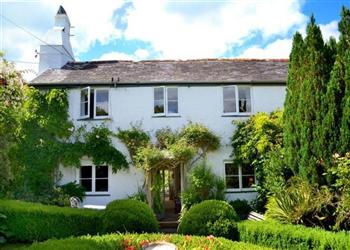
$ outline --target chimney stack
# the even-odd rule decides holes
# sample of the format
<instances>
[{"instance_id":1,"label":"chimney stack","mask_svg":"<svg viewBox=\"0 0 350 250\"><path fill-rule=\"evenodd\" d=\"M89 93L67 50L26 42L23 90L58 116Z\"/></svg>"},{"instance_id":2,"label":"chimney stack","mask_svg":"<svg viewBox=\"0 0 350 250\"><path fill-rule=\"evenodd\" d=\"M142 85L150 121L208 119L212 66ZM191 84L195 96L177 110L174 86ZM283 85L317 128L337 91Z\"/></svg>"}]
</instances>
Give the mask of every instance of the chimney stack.
<instances>
[{"instance_id":1,"label":"chimney stack","mask_svg":"<svg viewBox=\"0 0 350 250\"><path fill-rule=\"evenodd\" d=\"M55 17L55 26L48 32L45 40L45 44L40 45L39 62L39 74L43 73L46 69L56 69L60 68L70 61L75 61L70 41L70 33L71 25L67 14L64 8L60 6Z\"/></svg>"}]
</instances>

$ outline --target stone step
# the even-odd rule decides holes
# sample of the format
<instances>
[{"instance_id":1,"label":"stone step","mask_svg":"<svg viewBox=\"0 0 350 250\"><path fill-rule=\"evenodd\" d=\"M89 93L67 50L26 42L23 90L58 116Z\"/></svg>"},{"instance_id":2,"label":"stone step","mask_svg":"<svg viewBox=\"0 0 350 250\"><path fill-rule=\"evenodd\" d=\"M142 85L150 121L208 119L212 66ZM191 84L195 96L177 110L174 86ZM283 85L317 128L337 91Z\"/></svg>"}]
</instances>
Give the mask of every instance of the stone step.
<instances>
[{"instance_id":1,"label":"stone step","mask_svg":"<svg viewBox=\"0 0 350 250\"><path fill-rule=\"evenodd\" d=\"M162 228L175 228L175 230L178 226L178 221L172 221L166 220L168 221L160 221L158 222L161 229Z\"/></svg>"},{"instance_id":2,"label":"stone step","mask_svg":"<svg viewBox=\"0 0 350 250\"><path fill-rule=\"evenodd\" d=\"M167 234L173 234L177 233L177 228L161 228L161 232Z\"/></svg>"}]
</instances>

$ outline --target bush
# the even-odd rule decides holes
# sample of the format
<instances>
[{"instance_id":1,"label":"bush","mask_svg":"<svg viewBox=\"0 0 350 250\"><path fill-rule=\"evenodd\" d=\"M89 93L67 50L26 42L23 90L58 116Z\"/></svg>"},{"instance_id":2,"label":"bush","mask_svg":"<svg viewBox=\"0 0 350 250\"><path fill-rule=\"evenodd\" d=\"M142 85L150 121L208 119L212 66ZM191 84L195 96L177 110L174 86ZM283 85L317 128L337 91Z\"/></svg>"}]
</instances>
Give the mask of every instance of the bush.
<instances>
[{"instance_id":1,"label":"bush","mask_svg":"<svg viewBox=\"0 0 350 250\"><path fill-rule=\"evenodd\" d=\"M240 237L240 241L248 242L273 248L280 249L301 249L299 250L308 249L331 249L335 250L350 249L350 233L341 232L335 233L315 228L309 228L299 225L286 225L271 221L262 221L258 222L250 221L246 221L238 223L238 229Z\"/></svg>"},{"instance_id":2,"label":"bush","mask_svg":"<svg viewBox=\"0 0 350 250\"><path fill-rule=\"evenodd\" d=\"M293 177L286 188L270 197L266 206L267 209L266 214L267 218L275 219L283 223L300 224L311 226L320 226L323 228L331 229L334 222L333 215L335 211L332 203L333 195L328 188L324 186L319 188L310 184L306 181L297 177Z\"/></svg>"},{"instance_id":3,"label":"bush","mask_svg":"<svg viewBox=\"0 0 350 250\"><path fill-rule=\"evenodd\" d=\"M237 199L238 200L230 201L229 203L233 208L239 216L241 220L247 219L247 218L249 214L252 210L252 209L247 200L243 200Z\"/></svg>"},{"instance_id":4,"label":"bush","mask_svg":"<svg viewBox=\"0 0 350 250\"><path fill-rule=\"evenodd\" d=\"M182 234L199 235L210 235L210 234L231 239L237 239L237 230L235 222L239 220L238 216L234 210L228 203L224 201L214 200L208 200L200 203L191 207L184 215L181 220L178 228L178 232Z\"/></svg>"},{"instance_id":5,"label":"bush","mask_svg":"<svg viewBox=\"0 0 350 250\"><path fill-rule=\"evenodd\" d=\"M103 250L121 250L128 249L132 250L141 249L141 247L153 242L169 242L175 244L180 249L200 249L223 250L264 250L271 249L246 243L239 242L235 242L222 238L209 237L187 236L180 235L144 234L109 234L111 235L95 236L93 237L89 236L85 236L77 238L72 238L60 240L50 240L46 242L33 244L29 249L34 250L58 250L62 249L71 250L81 250L79 249L90 250L100 249Z\"/></svg>"},{"instance_id":6,"label":"bush","mask_svg":"<svg viewBox=\"0 0 350 250\"><path fill-rule=\"evenodd\" d=\"M60 187L64 193L68 195L70 197L74 196L79 198L82 202L85 197L85 191L83 187L81 185L74 182L70 182L68 183L60 186Z\"/></svg>"},{"instance_id":7,"label":"bush","mask_svg":"<svg viewBox=\"0 0 350 250\"><path fill-rule=\"evenodd\" d=\"M66 208L19 201L13 200L0 200L0 213L6 216L3 226L6 228L6 236L9 241L17 241L24 242L41 241L52 238L60 238L90 234L96 234L99 232L99 228L102 212L88 209L82 209Z\"/></svg>"},{"instance_id":8,"label":"bush","mask_svg":"<svg viewBox=\"0 0 350 250\"><path fill-rule=\"evenodd\" d=\"M158 232L159 228L158 223L154 214L147 204L143 202L136 200L132 200L117 200L109 203L105 211L103 219L103 224L104 232L110 233L115 232L133 232L137 233L148 232Z\"/></svg>"},{"instance_id":9,"label":"bush","mask_svg":"<svg viewBox=\"0 0 350 250\"><path fill-rule=\"evenodd\" d=\"M214 174L209 166L207 166L206 162L201 162L193 168L190 174L189 181L190 185L181 195L182 201L186 209L188 209L193 205L201 202L205 200L215 199L216 200L224 200L225 183L223 179L218 177Z\"/></svg>"}]
</instances>

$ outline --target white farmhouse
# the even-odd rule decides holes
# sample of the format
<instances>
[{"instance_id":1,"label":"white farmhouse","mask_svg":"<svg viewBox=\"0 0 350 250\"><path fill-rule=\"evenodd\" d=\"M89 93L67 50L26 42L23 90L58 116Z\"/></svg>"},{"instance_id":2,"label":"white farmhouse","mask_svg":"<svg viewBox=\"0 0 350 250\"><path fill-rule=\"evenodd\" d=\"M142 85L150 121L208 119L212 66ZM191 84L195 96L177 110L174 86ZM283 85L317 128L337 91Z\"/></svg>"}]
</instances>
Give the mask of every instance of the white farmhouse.
<instances>
[{"instance_id":1,"label":"white farmhouse","mask_svg":"<svg viewBox=\"0 0 350 250\"><path fill-rule=\"evenodd\" d=\"M178 130L191 121L205 124L221 138L221 149L208 155L208 161L216 174L226 179L228 199L252 199L257 195L251 187L256 182L253 168L234 166L230 161L232 149L230 139L235 128L233 121L242 120L259 111L270 112L283 106L285 96L288 60L222 59L212 59L177 61L169 60L160 61L156 60L134 62L130 61L99 61L75 62L69 40L70 32L70 23L65 10L61 6L55 18L55 25L48 38L48 45L42 45L40 52L40 75L32 81L31 85L40 88L68 88L70 117L76 126L85 125L89 127L105 124L113 131L119 129L128 129L133 124L141 122L143 129L152 133L159 129L167 127ZM137 192L144 182L143 171L132 167L114 174L109 166L101 166L97 169L90 160L85 158L81 160L81 168L62 168L62 184L73 181L81 183L87 190L86 204L104 205L113 200L127 197ZM115 147L128 156L126 147L115 139ZM185 176L187 171L185 167L177 172L182 180Z\"/></svg>"}]
</instances>

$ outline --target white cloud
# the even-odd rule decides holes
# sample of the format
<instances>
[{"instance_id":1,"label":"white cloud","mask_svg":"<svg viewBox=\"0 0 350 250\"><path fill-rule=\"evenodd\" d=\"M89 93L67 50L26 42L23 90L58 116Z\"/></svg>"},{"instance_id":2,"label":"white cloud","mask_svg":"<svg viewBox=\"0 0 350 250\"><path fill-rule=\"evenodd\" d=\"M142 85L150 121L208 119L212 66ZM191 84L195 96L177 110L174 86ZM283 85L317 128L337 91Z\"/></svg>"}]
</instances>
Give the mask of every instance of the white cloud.
<instances>
[{"instance_id":1,"label":"white cloud","mask_svg":"<svg viewBox=\"0 0 350 250\"><path fill-rule=\"evenodd\" d=\"M322 24L321 23L320 28L322 32L323 38L325 41L329 40L329 39L331 36L337 39L338 41L339 36L338 25L338 21L333 21L327 24Z\"/></svg>"},{"instance_id":2,"label":"white cloud","mask_svg":"<svg viewBox=\"0 0 350 250\"><path fill-rule=\"evenodd\" d=\"M58 9L59 5L62 5L65 9L72 25L76 28L71 29L74 35L71 39L73 50L76 54L88 51L93 44L98 41L102 44L107 44L111 41L120 37L121 35L120 31L115 28L115 21L113 18L114 11L122 6L124 2L121 0L105 0L98 2L94 1L78 0L43 0L43 3L45 3L53 13L52 20L54 15Z\"/></svg>"},{"instance_id":3,"label":"white cloud","mask_svg":"<svg viewBox=\"0 0 350 250\"><path fill-rule=\"evenodd\" d=\"M190 18L178 12L169 11L169 2L157 0L151 4L147 1L138 0L133 2L134 8L130 9L126 18L128 25L125 31L125 37L128 39L139 39L148 42L166 58L182 59L191 58L217 57L223 54L232 46L240 44L255 32L261 32L264 38L267 38L274 35L286 35L291 28L297 28L304 25L307 19L301 12L300 2L296 0L284 1L277 0L263 1L258 0L226 2L212 12L198 13Z\"/></svg>"},{"instance_id":4,"label":"white cloud","mask_svg":"<svg viewBox=\"0 0 350 250\"><path fill-rule=\"evenodd\" d=\"M262 48L255 46L252 47L243 52L239 57L240 58L256 58L260 59L267 58L289 58L290 50L291 52L292 43L292 39L279 39L267 45L266 47Z\"/></svg>"},{"instance_id":5,"label":"white cloud","mask_svg":"<svg viewBox=\"0 0 350 250\"><path fill-rule=\"evenodd\" d=\"M127 60L138 61L146 59L149 57L149 53L147 50L143 49L137 49L134 54L129 54L121 52L111 52L103 54L101 57L95 59L93 59L98 61L101 60Z\"/></svg>"}]
</instances>

